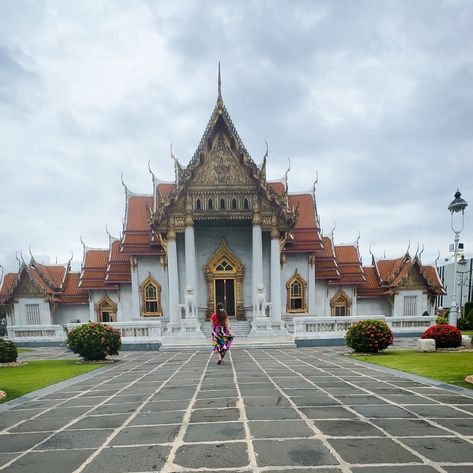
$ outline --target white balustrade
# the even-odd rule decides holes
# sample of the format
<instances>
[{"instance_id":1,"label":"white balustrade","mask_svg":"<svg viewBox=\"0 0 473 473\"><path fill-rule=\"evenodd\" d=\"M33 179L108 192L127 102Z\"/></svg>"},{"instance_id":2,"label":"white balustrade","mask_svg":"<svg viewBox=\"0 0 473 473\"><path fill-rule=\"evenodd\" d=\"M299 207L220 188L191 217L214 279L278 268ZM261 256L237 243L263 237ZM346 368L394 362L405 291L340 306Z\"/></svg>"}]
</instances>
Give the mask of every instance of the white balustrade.
<instances>
[{"instance_id":1,"label":"white balustrade","mask_svg":"<svg viewBox=\"0 0 473 473\"><path fill-rule=\"evenodd\" d=\"M7 329L9 339L15 342L65 342L66 338L66 334L63 325L22 325L20 326L8 326ZM120 331L122 339L122 343L142 343L159 342L162 340L161 321L132 321L128 322L114 322L106 324ZM82 324L71 323L66 325L67 329L70 330Z\"/></svg>"},{"instance_id":2,"label":"white balustrade","mask_svg":"<svg viewBox=\"0 0 473 473\"><path fill-rule=\"evenodd\" d=\"M395 335L410 332L419 332L426 329L435 323L435 317L427 316L416 316L386 317L383 315L372 315L368 316L357 316L339 317L335 316L327 317L306 317L302 316L293 318L294 328L294 337L297 339L319 339L344 338L346 331L354 324L362 320L378 320L385 321Z\"/></svg>"},{"instance_id":3,"label":"white balustrade","mask_svg":"<svg viewBox=\"0 0 473 473\"><path fill-rule=\"evenodd\" d=\"M8 338L14 342L40 342L44 341L51 342L61 342L66 340L66 336L62 325L17 325L15 326L7 326Z\"/></svg>"}]
</instances>

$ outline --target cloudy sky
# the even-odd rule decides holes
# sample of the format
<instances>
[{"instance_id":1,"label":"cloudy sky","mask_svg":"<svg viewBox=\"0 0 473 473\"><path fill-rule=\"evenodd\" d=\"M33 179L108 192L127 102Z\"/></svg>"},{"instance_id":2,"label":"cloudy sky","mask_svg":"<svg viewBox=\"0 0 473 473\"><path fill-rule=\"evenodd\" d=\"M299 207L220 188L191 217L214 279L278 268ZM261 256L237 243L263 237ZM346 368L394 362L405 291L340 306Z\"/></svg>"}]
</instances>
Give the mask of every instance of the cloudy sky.
<instances>
[{"instance_id":1,"label":"cloudy sky","mask_svg":"<svg viewBox=\"0 0 473 473\"><path fill-rule=\"evenodd\" d=\"M440 251L444 258L453 239L447 207L458 186L469 205L462 241L473 252L473 7L471 0L419 1L191 1L83 0L79 2L0 0L0 262L8 271L17 269L16 250L28 259L28 247L40 259L63 262L73 253L77 269L82 254L80 235L88 246L107 247L106 225L113 236L121 233L125 194L119 177L122 171L128 188L137 193L152 193L147 161L161 180L174 179L168 145L173 141L175 155L186 165L197 146L217 98L217 61L222 63L223 98L240 135L254 160L260 162L269 141L268 180L282 177L291 159L290 191L309 190L318 171L317 203L324 233L330 233L336 221L335 242L353 242L361 232L360 247L364 262L369 263L369 247L378 256L397 257L404 253L410 239L413 254L418 244L425 244L423 262L432 262Z\"/></svg>"}]
</instances>

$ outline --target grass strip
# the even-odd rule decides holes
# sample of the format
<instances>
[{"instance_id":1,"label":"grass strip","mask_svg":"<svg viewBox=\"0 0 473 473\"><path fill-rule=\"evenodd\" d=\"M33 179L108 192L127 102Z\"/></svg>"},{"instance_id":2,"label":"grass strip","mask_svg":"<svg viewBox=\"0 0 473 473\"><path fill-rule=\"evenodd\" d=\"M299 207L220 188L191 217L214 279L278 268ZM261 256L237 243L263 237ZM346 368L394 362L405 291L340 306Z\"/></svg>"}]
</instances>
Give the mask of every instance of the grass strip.
<instances>
[{"instance_id":1,"label":"grass strip","mask_svg":"<svg viewBox=\"0 0 473 473\"><path fill-rule=\"evenodd\" d=\"M466 377L473 374L473 352L438 352L422 353L411 350L390 350L374 355L354 355L353 358L378 365L421 376L466 388L473 389L473 385L464 381Z\"/></svg>"},{"instance_id":2,"label":"grass strip","mask_svg":"<svg viewBox=\"0 0 473 473\"><path fill-rule=\"evenodd\" d=\"M78 362L78 360L71 359L69 360L52 360L30 361L25 365L10 367L0 367L0 389L7 393L6 398L0 400L0 403L8 401L55 383L86 373L101 367L103 364Z\"/></svg>"}]
</instances>

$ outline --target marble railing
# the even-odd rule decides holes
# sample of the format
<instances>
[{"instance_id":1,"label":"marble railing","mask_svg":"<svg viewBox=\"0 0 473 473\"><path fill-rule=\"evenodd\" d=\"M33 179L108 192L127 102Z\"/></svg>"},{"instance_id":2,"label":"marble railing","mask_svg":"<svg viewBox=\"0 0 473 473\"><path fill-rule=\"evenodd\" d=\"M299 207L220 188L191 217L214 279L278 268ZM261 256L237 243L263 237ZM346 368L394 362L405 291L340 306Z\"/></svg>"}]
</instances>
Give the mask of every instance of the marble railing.
<instances>
[{"instance_id":1,"label":"marble railing","mask_svg":"<svg viewBox=\"0 0 473 473\"><path fill-rule=\"evenodd\" d=\"M419 316L386 317L383 315L373 315L369 316L329 317L293 317L294 329L294 336L299 339L306 338L343 338L347 329L355 323L361 320L381 320L386 322L394 334L408 332L420 332L424 330L435 323L435 317Z\"/></svg>"},{"instance_id":2,"label":"marble railing","mask_svg":"<svg viewBox=\"0 0 473 473\"><path fill-rule=\"evenodd\" d=\"M7 326L7 333L9 339L15 342L36 342L47 341L56 342L65 340L65 335L63 325L16 325L14 326Z\"/></svg>"},{"instance_id":3,"label":"marble railing","mask_svg":"<svg viewBox=\"0 0 473 473\"><path fill-rule=\"evenodd\" d=\"M64 342L66 339L66 334L63 325L23 325L21 326L8 326L7 329L9 339L15 342ZM128 322L115 322L106 324L121 331L122 343L136 343L157 342L161 341L162 334L161 329L161 321L132 321ZM71 323L66 325L67 329L70 330L82 324Z\"/></svg>"}]
</instances>

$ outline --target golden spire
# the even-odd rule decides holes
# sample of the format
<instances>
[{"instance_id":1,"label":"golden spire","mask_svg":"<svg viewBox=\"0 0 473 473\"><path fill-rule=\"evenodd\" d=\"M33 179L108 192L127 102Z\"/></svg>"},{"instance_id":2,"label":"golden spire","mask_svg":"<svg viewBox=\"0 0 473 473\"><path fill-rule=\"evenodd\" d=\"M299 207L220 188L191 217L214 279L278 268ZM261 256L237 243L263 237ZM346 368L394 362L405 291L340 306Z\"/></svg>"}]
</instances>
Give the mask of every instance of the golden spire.
<instances>
[{"instance_id":1,"label":"golden spire","mask_svg":"<svg viewBox=\"0 0 473 473\"><path fill-rule=\"evenodd\" d=\"M219 107L222 107L223 105L223 101L221 93L221 75L220 64L220 60L218 63L218 96L217 103Z\"/></svg>"}]
</instances>

